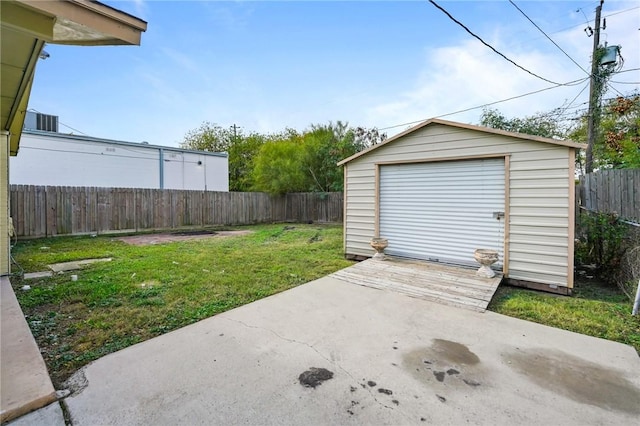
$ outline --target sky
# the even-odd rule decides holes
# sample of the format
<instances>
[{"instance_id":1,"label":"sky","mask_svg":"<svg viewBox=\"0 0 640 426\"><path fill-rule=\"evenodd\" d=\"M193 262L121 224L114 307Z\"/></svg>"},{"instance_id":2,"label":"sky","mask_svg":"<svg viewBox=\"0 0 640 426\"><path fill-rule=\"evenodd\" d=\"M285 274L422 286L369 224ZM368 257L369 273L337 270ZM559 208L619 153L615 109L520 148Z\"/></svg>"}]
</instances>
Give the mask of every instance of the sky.
<instances>
[{"instance_id":1,"label":"sky","mask_svg":"<svg viewBox=\"0 0 640 426\"><path fill-rule=\"evenodd\" d=\"M89 47L46 45L50 58L38 61L29 110L60 116L60 132L133 142L179 147L186 133L207 121L224 127L239 126L244 134L277 132L290 128L302 131L311 125L342 121L354 126L375 127L391 135L407 129L408 124L434 117L478 125L482 108L465 110L511 98L516 99L491 105L508 117L521 117L562 107L566 116L584 111L589 96L588 77L593 40L584 30L592 26L598 1L513 1L542 31L538 29L508 1L435 1L444 9L499 52L527 70L554 83L575 82L563 87L540 79L511 64L469 34L428 1L233 1L174 1L146 0L102 2L149 22L140 46L111 46ZM622 68L613 78L605 98L640 90L640 4L636 1L605 1L602 11L607 27L601 31L601 42L621 46Z\"/></svg>"}]
</instances>

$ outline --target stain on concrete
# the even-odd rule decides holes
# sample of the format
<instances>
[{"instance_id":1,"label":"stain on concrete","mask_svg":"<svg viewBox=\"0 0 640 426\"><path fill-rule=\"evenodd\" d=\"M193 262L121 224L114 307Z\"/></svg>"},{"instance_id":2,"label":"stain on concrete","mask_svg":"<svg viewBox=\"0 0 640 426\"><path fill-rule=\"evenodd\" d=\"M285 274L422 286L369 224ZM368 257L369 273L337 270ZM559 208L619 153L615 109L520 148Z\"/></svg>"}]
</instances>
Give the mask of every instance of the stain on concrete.
<instances>
[{"instance_id":1,"label":"stain on concrete","mask_svg":"<svg viewBox=\"0 0 640 426\"><path fill-rule=\"evenodd\" d=\"M309 387L314 388L321 384L325 381L333 378L333 372L330 371L324 368L311 367L310 369L300 374L299 379L300 384L305 387Z\"/></svg>"},{"instance_id":2,"label":"stain on concrete","mask_svg":"<svg viewBox=\"0 0 640 426\"><path fill-rule=\"evenodd\" d=\"M537 349L502 354L511 368L523 375L538 386L578 402L632 414L640 415L640 389L626 378L624 372L618 370L606 368L600 365L557 350L539 348Z\"/></svg>"},{"instance_id":3,"label":"stain on concrete","mask_svg":"<svg viewBox=\"0 0 640 426\"><path fill-rule=\"evenodd\" d=\"M85 375L85 369L81 368L68 379L63 384L66 389L69 390L71 395L74 396L82 392L89 384L87 379Z\"/></svg>"},{"instance_id":4,"label":"stain on concrete","mask_svg":"<svg viewBox=\"0 0 640 426\"><path fill-rule=\"evenodd\" d=\"M478 364L480 361L479 357L474 353L469 350L467 346L460 343L441 339L434 339L431 347L436 354L439 360L443 360L456 365L470 365L470 366Z\"/></svg>"},{"instance_id":5,"label":"stain on concrete","mask_svg":"<svg viewBox=\"0 0 640 426\"><path fill-rule=\"evenodd\" d=\"M346 410L350 415L354 415L353 408L360 404L359 401L351 400L351 403L350 407Z\"/></svg>"},{"instance_id":6,"label":"stain on concrete","mask_svg":"<svg viewBox=\"0 0 640 426\"><path fill-rule=\"evenodd\" d=\"M399 405L399 400L395 399L393 399L392 402L393 404L398 405Z\"/></svg>"},{"instance_id":7,"label":"stain on concrete","mask_svg":"<svg viewBox=\"0 0 640 426\"><path fill-rule=\"evenodd\" d=\"M465 345L460 343L442 339L434 339L430 346L413 350L403 354L403 366L416 378L426 384L435 384L433 377L439 383L443 383L448 376L452 378L446 382L450 384L458 384L462 386L463 382L470 386L480 385L475 379L484 371L479 357Z\"/></svg>"}]
</instances>

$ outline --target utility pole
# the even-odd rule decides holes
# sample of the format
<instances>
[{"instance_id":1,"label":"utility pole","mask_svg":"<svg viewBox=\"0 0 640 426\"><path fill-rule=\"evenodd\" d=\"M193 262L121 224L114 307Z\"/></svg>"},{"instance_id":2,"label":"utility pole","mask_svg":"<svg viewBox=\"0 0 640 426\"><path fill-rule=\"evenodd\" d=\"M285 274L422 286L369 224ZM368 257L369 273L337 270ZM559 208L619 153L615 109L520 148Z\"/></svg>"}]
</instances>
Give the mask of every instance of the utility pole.
<instances>
[{"instance_id":1,"label":"utility pole","mask_svg":"<svg viewBox=\"0 0 640 426\"><path fill-rule=\"evenodd\" d=\"M593 149L597 132L596 119L597 106L600 102L601 90L597 86L599 60L596 54L599 47L600 37L600 33L601 11L604 0L601 0L599 5L596 9L593 47L592 56L592 63L590 79L590 91L588 115L587 140L587 145L585 164L585 173L591 173L593 170Z\"/></svg>"}]
</instances>

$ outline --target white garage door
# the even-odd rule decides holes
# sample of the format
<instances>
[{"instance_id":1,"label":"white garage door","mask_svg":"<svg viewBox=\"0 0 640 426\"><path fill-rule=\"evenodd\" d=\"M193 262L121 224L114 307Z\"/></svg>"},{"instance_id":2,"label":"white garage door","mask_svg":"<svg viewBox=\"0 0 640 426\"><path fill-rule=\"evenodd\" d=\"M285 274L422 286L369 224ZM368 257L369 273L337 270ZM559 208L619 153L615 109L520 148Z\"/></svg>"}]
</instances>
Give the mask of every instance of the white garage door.
<instances>
[{"instance_id":1,"label":"white garage door","mask_svg":"<svg viewBox=\"0 0 640 426\"><path fill-rule=\"evenodd\" d=\"M500 254L497 266L502 265L504 237L504 186L505 182L504 159L490 159L438 162L380 166L379 231L380 236L389 240L389 247L384 251L390 255L462 265L478 266L473 257L474 249L481 248L497 250Z\"/></svg>"}]
</instances>

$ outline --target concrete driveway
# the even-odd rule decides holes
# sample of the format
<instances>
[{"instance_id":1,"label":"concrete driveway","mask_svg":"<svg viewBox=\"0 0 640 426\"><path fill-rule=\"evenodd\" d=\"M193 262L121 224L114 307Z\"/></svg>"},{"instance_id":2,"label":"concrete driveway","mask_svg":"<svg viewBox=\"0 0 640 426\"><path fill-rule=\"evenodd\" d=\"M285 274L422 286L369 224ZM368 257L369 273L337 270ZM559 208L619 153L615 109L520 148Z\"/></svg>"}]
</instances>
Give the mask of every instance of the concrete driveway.
<instances>
[{"instance_id":1,"label":"concrete driveway","mask_svg":"<svg viewBox=\"0 0 640 426\"><path fill-rule=\"evenodd\" d=\"M631 347L514 319L489 312L481 313L444 306L386 291L362 287L327 277L242 307L104 357L91 364L74 377L77 385L84 387L65 400L74 425L111 425L310 424L510 424L635 424L640 414L640 359ZM314 388L301 386L299 376L312 367L325 368L334 375Z\"/></svg>"}]
</instances>

